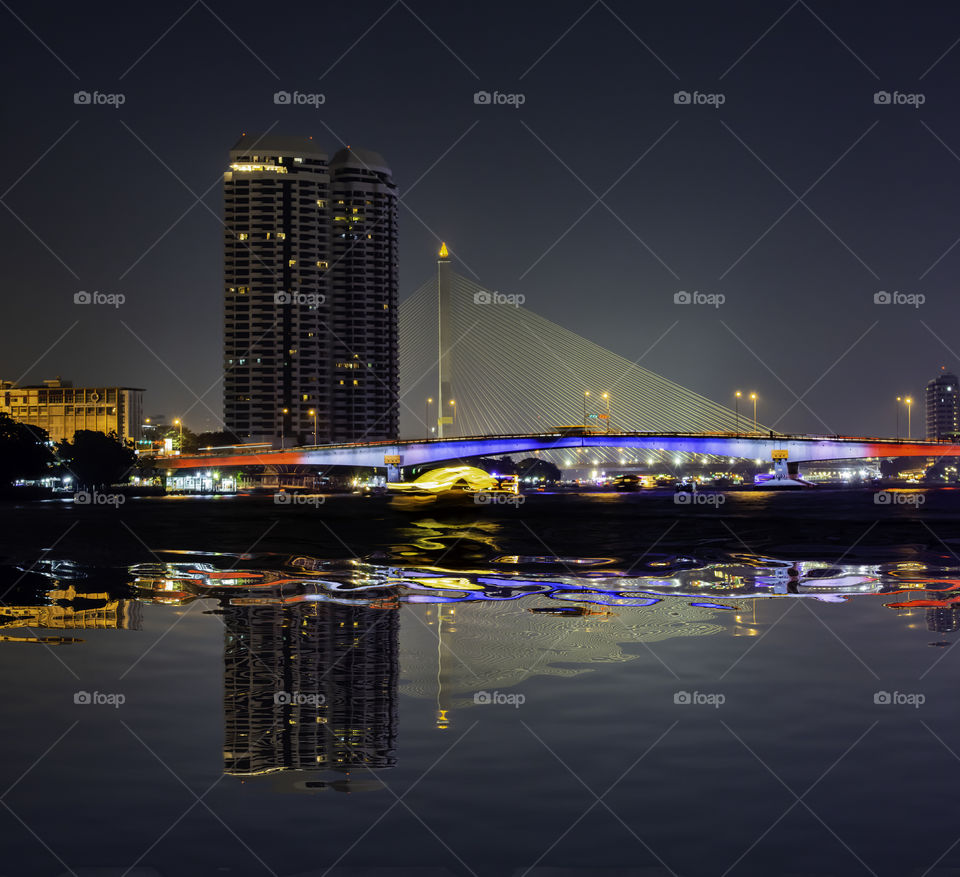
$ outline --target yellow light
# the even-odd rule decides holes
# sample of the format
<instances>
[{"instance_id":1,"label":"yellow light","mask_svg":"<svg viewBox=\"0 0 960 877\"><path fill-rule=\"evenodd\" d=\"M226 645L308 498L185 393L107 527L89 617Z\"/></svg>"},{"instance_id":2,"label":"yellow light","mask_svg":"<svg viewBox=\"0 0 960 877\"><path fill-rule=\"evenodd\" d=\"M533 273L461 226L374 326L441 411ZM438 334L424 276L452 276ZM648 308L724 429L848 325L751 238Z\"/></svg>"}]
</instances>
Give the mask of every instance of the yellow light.
<instances>
[{"instance_id":1,"label":"yellow light","mask_svg":"<svg viewBox=\"0 0 960 877\"><path fill-rule=\"evenodd\" d=\"M438 254L440 259L447 259L449 256L449 252L447 246L445 242L441 242L441 246Z\"/></svg>"},{"instance_id":2,"label":"yellow light","mask_svg":"<svg viewBox=\"0 0 960 877\"><path fill-rule=\"evenodd\" d=\"M288 173L287 168L282 166L259 164L245 164L235 163L230 166L233 171L242 172L251 172L266 171L278 173Z\"/></svg>"}]
</instances>

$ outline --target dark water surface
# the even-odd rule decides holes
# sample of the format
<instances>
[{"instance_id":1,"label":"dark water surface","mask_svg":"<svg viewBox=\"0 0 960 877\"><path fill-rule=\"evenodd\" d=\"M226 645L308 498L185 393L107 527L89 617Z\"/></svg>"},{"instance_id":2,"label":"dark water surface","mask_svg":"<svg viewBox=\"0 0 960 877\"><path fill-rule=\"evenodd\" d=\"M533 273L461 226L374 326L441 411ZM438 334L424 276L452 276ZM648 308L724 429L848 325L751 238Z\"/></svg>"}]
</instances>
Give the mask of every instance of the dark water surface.
<instances>
[{"instance_id":1,"label":"dark water surface","mask_svg":"<svg viewBox=\"0 0 960 877\"><path fill-rule=\"evenodd\" d=\"M879 502L870 491L819 491L798 496L729 493L712 505L681 506L666 494L533 495L518 507L392 504L345 496L289 507L264 498L130 500L116 507L42 503L0 506L0 679L4 692L0 874L304 875L309 874L825 874L960 874L960 732L955 641L960 624L960 491L901 492Z\"/></svg>"}]
</instances>

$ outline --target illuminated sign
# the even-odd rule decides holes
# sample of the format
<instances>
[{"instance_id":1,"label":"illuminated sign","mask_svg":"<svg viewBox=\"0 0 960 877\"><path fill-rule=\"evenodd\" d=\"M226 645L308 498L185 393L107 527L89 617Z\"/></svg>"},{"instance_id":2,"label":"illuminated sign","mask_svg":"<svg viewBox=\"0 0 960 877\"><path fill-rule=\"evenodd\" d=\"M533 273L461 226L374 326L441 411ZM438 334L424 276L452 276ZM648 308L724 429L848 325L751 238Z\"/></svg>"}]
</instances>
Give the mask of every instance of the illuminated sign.
<instances>
[{"instance_id":1,"label":"illuminated sign","mask_svg":"<svg viewBox=\"0 0 960 877\"><path fill-rule=\"evenodd\" d=\"M401 455L390 454L384 456L384 466L400 466L402 463L402 459Z\"/></svg>"},{"instance_id":2,"label":"illuminated sign","mask_svg":"<svg viewBox=\"0 0 960 877\"><path fill-rule=\"evenodd\" d=\"M788 459L788 451L784 449L782 450L772 450L772 460L784 460Z\"/></svg>"}]
</instances>

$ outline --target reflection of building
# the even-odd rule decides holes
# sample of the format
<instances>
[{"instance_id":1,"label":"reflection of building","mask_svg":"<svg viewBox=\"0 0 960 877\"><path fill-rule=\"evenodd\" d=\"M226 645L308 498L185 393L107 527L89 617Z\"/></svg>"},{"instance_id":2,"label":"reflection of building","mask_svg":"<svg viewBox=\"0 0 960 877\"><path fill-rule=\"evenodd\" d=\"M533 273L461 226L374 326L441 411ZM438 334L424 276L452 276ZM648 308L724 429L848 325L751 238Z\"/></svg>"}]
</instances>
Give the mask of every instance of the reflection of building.
<instances>
[{"instance_id":1,"label":"reflection of building","mask_svg":"<svg viewBox=\"0 0 960 877\"><path fill-rule=\"evenodd\" d=\"M945 439L950 440L960 437L960 389L958 389L958 379L954 374L943 373L926 385L925 397L926 409L926 438L933 440Z\"/></svg>"},{"instance_id":2,"label":"reflection of building","mask_svg":"<svg viewBox=\"0 0 960 877\"><path fill-rule=\"evenodd\" d=\"M398 301L397 196L390 169L376 152L347 147L331 158L310 139L275 135L244 135L230 152L230 167L224 176L225 215L224 244L224 416L226 427L247 441L313 441L314 432L319 443L395 438L398 427L397 305Z\"/></svg>"},{"instance_id":3,"label":"reflection of building","mask_svg":"<svg viewBox=\"0 0 960 877\"><path fill-rule=\"evenodd\" d=\"M397 609L384 610L324 603L302 603L290 605L227 605L224 610L225 631L224 754L225 772L236 775L252 775L285 770L348 770L353 767L383 768L395 765L399 644L399 625Z\"/></svg>"},{"instance_id":4,"label":"reflection of building","mask_svg":"<svg viewBox=\"0 0 960 877\"><path fill-rule=\"evenodd\" d=\"M0 630L11 628L77 629L126 629L139 630L141 626L140 603L135 600L115 599L108 593L79 593L71 586L64 590L58 589L47 591L43 597L52 602L48 605L0 605Z\"/></svg>"},{"instance_id":5,"label":"reflection of building","mask_svg":"<svg viewBox=\"0 0 960 877\"><path fill-rule=\"evenodd\" d=\"M925 611L928 630L935 632L955 632L960 630L960 605L950 605L952 606L929 608ZM930 596L934 599L942 598L942 594L933 594Z\"/></svg>"},{"instance_id":6,"label":"reflection of building","mask_svg":"<svg viewBox=\"0 0 960 877\"><path fill-rule=\"evenodd\" d=\"M107 433L114 432L122 439L137 441L141 434L142 404L143 390L125 387L102 387L74 388L72 383L58 378L44 382L43 386L33 385L18 387L12 382L0 380L0 412L6 413L16 420L42 428L49 432L51 440L72 439L77 430L87 430Z\"/></svg>"}]
</instances>

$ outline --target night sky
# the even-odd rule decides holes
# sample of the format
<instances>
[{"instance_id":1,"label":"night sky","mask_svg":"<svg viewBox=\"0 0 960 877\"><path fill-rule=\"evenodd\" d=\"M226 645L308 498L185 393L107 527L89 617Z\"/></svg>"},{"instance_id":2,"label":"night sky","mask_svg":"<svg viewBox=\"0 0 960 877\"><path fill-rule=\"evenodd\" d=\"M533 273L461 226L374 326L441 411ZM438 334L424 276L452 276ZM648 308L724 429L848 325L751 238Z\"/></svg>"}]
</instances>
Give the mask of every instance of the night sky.
<instances>
[{"instance_id":1,"label":"night sky","mask_svg":"<svg viewBox=\"0 0 960 877\"><path fill-rule=\"evenodd\" d=\"M32 383L58 374L79 383L146 387L145 414L184 417L194 430L217 428L221 405L222 174L230 147L244 131L310 135L331 153L346 143L382 152L400 188L401 299L432 276L439 239L446 239L458 261L456 270L496 290L525 294L528 307L634 361L667 331L641 364L726 405L736 389L760 393L760 420L784 430L892 435L896 394L916 397L941 366L958 370L960 301L955 283L960 255L960 133L956 97L960 68L960 9L944 3L709 2L683 3L598 2L286 4L33 4L12 0L1 9L0 56L4 68L2 223L4 283L0 377ZM325 95L321 107L274 104L278 90ZM79 289L126 297L122 307L74 304ZM679 289L726 297L722 307L674 304ZM122 106L74 104L79 90L125 96ZM523 106L474 104L480 91L523 95ZM674 103L677 91L723 96L722 106ZM925 298L923 305L874 303L880 290ZM875 104L875 92L897 93L906 103Z\"/></svg>"}]
</instances>

